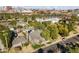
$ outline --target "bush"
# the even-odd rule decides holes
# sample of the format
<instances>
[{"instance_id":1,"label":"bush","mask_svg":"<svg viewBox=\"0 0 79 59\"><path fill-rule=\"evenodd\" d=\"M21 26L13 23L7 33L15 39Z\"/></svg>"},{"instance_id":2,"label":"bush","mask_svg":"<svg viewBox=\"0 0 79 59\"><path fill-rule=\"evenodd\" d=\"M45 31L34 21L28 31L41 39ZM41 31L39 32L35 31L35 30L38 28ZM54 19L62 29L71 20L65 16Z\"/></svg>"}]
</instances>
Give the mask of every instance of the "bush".
<instances>
[{"instance_id":1,"label":"bush","mask_svg":"<svg viewBox=\"0 0 79 59\"><path fill-rule=\"evenodd\" d=\"M34 44L31 46L35 49L39 48L45 45Z\"/></svg>"}]
</instances>

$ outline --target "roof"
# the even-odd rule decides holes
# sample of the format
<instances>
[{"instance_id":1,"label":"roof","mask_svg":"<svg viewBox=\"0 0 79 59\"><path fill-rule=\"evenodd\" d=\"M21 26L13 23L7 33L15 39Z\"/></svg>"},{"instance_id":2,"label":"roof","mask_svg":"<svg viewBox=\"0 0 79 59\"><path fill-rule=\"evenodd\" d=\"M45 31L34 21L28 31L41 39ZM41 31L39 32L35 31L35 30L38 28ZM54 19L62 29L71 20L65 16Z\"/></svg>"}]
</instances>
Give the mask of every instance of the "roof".
<instances>
[{"instance_id":1,"label":"roof","mask_svg":"<svg viewBox=\"0 0 79 59\"><path fill-rule=\"evenodd\" d=\"M31 39L32 44L33 43L39 43L39 42L44 40L45 39L40 36L40 31L38 30L34 30L36 31L32 31L29 35Z\"/></svg>"},{"instance_id":2,"label":"roof","mask_svg":"<svg viewBox=\"0 0 79 59\"><path fill-rule=\"evenodd\" d=\"M14 39L12 43L12 47L15 47L20 46L28 41L27 40L24 36L18 36L18 37Z\"/></svg>"}]
</instances>

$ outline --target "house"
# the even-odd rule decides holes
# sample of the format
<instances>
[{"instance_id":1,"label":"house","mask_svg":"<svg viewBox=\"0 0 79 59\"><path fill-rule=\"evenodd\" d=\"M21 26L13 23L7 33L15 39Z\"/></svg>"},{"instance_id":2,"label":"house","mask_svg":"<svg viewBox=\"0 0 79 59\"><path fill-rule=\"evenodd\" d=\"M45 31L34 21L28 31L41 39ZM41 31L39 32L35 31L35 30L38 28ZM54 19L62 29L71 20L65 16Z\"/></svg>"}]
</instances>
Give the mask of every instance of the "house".
<instances>
[{"instance_id":1,"label":"house","mask_svg":"<svg viewBox=\"0 0 79 59\"><path fill-rule=\"evenodd\" d=\"M26 38L23 36L19 36L15 38L12 43L12 47L23 46L21 45L28 42Z\"/></svg>"},{"instance_id":2,"label":"house","mask_svg":"<svg viewBox=\"0 0 79 59\"><path fill-rule=\"evenodd\" d=\"M33 44L39 44L43 42L44 41L46 40L42 37L41 37L40 33L42 32L39 30L35 30L31 32L30 31L29 36L30 42Z\"/></svg>"},{"instance_id":3,"label":"house","mask_svg":"<svg viewBox=\"0 0 79 59\"><path fill-rule=\"evenodd\" d=\"M17 37L16 36L12 42L12 47L14 47L23 46L21 45L28 42L27 37L27 36L26 32L23 31L19 29L16 29Z\"/></svg>"}]
</instances>

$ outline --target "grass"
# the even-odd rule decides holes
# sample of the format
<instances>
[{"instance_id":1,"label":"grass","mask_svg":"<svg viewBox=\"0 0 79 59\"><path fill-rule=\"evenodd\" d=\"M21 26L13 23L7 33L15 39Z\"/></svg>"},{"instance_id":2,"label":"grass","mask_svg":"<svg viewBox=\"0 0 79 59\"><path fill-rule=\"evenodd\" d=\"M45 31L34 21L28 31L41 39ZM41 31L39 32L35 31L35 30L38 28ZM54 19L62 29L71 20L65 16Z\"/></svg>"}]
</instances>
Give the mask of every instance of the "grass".
<instances>
[{"instance_id":1,"label":"grass","mask_svg":"<svg viewBox=\"0 0 79 59\"><path fill-rule=\"evenodd\" d=\"M47 44L53 43L51 42L47 42Z\"/></svg>"},{"instance_id":2,"label":"grass","mask_svg":"<svg viewBox=\"0 0 79 59\"><path fill-rule=\"evenodd\" d=\"M42 44L42 45L37 44L34 44L31 46L35 49L39 48L45 45Z\"/></svg>"},{"instance_id":3,"label":"grass","mask_svg":"<svg viewBox=\"0 0 79 59\"><path fill-rule=\"evenodd\" d=\"M26 46L26 48L29 44L28 43L24 43L23 45L22 43L22 46Z\"/></svg>"}]
</instances>

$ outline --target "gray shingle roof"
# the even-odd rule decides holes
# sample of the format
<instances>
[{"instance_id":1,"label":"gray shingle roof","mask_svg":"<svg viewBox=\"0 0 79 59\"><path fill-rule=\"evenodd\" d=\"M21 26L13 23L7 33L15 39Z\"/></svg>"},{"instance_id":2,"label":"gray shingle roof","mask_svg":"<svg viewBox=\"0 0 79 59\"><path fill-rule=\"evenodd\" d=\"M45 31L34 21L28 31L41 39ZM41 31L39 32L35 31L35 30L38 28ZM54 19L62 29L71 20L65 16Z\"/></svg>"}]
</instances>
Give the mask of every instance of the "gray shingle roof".
<instances>
[{"instance_id":1,"label":"gray shingle roof","mask_svg":"<svg viewBox=\"0 0 79 59\"><path fill-rule=\"evenodd\" d=\"M40 31L38 30L34 30L36 31L31 32L29 35L30 38L32 43L38 43L44 40L45 39L40 36Z\"/></svg>"},{"instance_id":2,"label":"gray shingle roof","mask_svg":"<svg viewBox=\"0 0 79 59\"><path fill-rule=\"evenodd\" d=\"M12 43L12 47L20 46L25 43L28 42L26 38L23 36L18 36L18 37L14 39Z\"/></svg>"}]
</instances>

